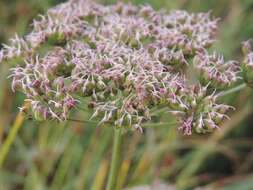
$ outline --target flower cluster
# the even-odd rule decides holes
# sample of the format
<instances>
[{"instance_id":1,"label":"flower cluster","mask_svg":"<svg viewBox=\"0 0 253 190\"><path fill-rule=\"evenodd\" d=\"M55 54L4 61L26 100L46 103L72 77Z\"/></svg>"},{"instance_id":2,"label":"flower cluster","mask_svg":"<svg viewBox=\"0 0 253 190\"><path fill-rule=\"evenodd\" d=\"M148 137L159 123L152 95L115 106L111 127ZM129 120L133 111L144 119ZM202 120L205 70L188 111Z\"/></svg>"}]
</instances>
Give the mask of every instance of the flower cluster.
<instances>
[{"instance_id":1,"label":"flower cluster","mask_svg":"<svg viewBox=\"0 0 253 190\"><path fill-rule=\"evenodd\" d=\"M179 129L183 130L185 134L189 135L192 134L193 128L197 133L202 133L209 132L216 128L219 128L218 124L226 118L229 117L225 113L229 110L234 108L230 106L222 104L216 104L217 95L213 94L207 94L207 86L202 88L199 84L198 86L194 86L189 90L188 95L184 99L185 110L181 111L176 111L175 114L180 116L181 120L181 125Z\"/></svg>"},{"instance_id":2,"label":"flower cluster","mask_svg":"<svg viewBox=\"0 0 253 190\"><path fill-rule=\"evenodd\" d=\"M231 61L225 62L223 56L219 55L215 52L211 55L208 55L207 51L205 53L201 52L202 53L197 53L197 54L194 59L194 65L198 71L199 73L200 80L205 84L211 83L210 84L211 86L222 89L222 88L226 88L230 86L236 82L239 77L238 73L242 72L238 62L234 61Z\"/></svg>"},{"instance_id":3,"label":"flower cluster","mask_svg":"<svg viewBox=\"0 0 253 190\"><path fill-rule=\"evenodd\" d=\"M71 0L48 10L46 15L34 21L32 32L23 38L16 37L0 51L0 61L9 61L15 59L18 65L11 69L12 88L23 92L31 103L32 112L37 119L55 119L61 121L67 120L71 110L81 104L84 99L89 101L87 107L93 111L92 117L100 118L99 124L108 123L115 126L129 126L140 130L143 123L152 119L151 111L153 108L164 107L177 116L180 123L179 129L189 136L193 131L200 132L207 132L218 127L219 123L226 117L225 113L230 107L226 105L216 103L216 95L211 89L220 87L225 88L237 80L239 69L238 64L234 61L224 62L223 58L215 54L209 56L206 52L215 40L215 35L217 28L217 19L211 19L210 13L201 13L191 14L185 11L155 11L149 6L136 6L119 2L115 5L105 6L86 0ZM186 73L194 57L194 68L198 70L200 74L208 85L199 82L191 83Z\"/></svg>"},{"instance_id":4,"label":"flower cluster","mask_svg":"<svg viewBox=\"0 0 253 190\"><path fill-rule=\"evenodd\" d=\"M243 50L244 56L244 61L242 62L243 76L245 81L247 85L253 88L253 54L251 46L250 41L247 41L243 43L242 52Z\"/></svg>"}]
</instances>

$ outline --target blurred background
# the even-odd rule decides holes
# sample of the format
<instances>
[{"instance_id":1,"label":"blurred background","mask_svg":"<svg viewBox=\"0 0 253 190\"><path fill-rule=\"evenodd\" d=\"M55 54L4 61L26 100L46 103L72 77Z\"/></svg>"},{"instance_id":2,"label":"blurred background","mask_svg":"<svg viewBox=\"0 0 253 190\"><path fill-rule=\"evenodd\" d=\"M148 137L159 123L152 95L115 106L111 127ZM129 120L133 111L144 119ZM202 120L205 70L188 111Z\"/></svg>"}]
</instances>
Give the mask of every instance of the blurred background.
<instances>
[{"instance_id":1,"label":"blurred background","mask_svg":"<svg viewBox=\"0 0 253 190\"><path fill-rule=\"evenodd\" d=\"M225 122L220 129L211 134L201 135L184 136L178 132L176 126L159 125L146 129L143 134L130 132L125 135L123 149L123 158L117 183L116 190L127 189L145 190L151 189L158 190L162 189L166 190L185 189L211 190L215 189L228 190L253 190L253 91L245 88L242 92L225 96L224 100L238 109L230 114L231 120ZM104 189L107 177L112 146L112 128L98 128L87 123L70 122L63 124L48 122L41 123L36 121L24 119L22 115L18 114L18 107L23 105L24 98L22 94L11 92L10 82L7 78L9 71L9 65L0 65L0 148L6 140L8 135L12 134L13 143L5 151L7 155L6 159L0 167L0 190L17 190L21 189L28 190L70 190L74 189L81 190L85 189L100 190ZM229 58L240 59L242 55L240 50L241 42L253 37L253 0L248 0L131 0L135 4L149 3L156 9L184 9L191 12L207 11L211 10L214 17L220 17L218 39L214 48ZM21 36L29 31L29 24L39 13L43 13L50 7L62 2L62 0L0 0L0 43L8 43L8 39L16 34ZM160 119L168 122L168 116L158 112ZM100 0L105 4L113 3L113 0ZM82 113L75 113L80 117L84 117Z\"/></svg>"}]
</instances>

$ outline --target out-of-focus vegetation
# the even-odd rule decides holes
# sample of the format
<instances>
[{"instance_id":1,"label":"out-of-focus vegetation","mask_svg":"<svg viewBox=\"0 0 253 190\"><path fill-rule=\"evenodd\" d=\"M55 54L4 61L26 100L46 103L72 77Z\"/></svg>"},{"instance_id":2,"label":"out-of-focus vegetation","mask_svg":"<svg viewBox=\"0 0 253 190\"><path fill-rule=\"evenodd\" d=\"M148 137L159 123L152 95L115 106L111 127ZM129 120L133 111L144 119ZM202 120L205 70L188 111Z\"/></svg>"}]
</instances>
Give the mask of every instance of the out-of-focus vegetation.
<instances>
[{"instance_id":1,"label":"out-of-focus vegetation","mask_svg":"<svg viewBox=\"0 0 253 190\"><path fill-rule=\"evenodd\" d=\"M183 136L177 130L175 126L162 125L158 124L154 127L145 129L144 135L130 132L125 135L123 149L123 159L120 169L120 179L117 183L116 190L138 186L151 186L155 189L193 189L200 187L204 189L243 190L253 190L253 136L252 119L253 113L252 90L246 88L239 93L226 96L224 100L235 106L237 110L230 114L231 119L223 124L222 128L209 135ZM112 130L108 128L97 128L91 124L79 122L69 122L64 125L50 122L42 123L31 120L22 120L18 114L18 107L22 106L24 98L21 94L11 92L10 82L7 78L9 65L0 65L0 147L5 142L13 126L19 129L14 137L6 159L0 167L0 190L17 189L33 190L42 189L58 190L87 189L97 190L104 189L109 167L109 163L112 146ZM134 4L149 3L155 8L174 9L184 9L195 12L212 10L213 16L221 18L218 40L214 47L227 56L240 59L241 55L240 47L242 41L253 37L253 1L249 0L205 0L179 0L175 1L169 0L132 0ZM29 23L38 13L42 13L50 7L60 2L60 0L0 0L0 43L8 43L7 39L17 33L21 35L29 31ZM157 113L160 120L169 123L170 119L165 113ZM76 118L87 118L84 112L76 113ZM110 0L103 0L103 3L114 3Z\"/></svg>"}]
</instances>

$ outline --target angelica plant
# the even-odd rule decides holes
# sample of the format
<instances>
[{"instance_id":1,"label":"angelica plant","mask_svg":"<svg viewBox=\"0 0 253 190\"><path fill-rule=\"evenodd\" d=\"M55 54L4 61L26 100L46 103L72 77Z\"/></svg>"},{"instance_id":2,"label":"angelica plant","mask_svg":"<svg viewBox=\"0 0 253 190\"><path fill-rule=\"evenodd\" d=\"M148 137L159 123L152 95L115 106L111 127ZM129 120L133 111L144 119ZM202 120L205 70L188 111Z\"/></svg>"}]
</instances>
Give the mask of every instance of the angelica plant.
<instances>
[{"instance_id":1,"label":"angelica plant","mask_svg":"<svg viewBox=\"0 0 253 190\"><path fill-rule=\"evenodd\" d=\"M86 109L93 113L90 119L94 119L98 125L108 125L114 127L116 132L113 157L115 161L111 168L111 172L107 188L112 189L115 182L120 141L121 129L130 129L142 131L143 125L153 119L152 110L163 108L167 109L167 115L173 115L177 118L178 128L183 134L190 135L194 132L201 133L210 132L219 127L220 123L229 116L225 114L234 107L218 102L218 98L227 90L239 83L241 78L241 70L245 73L244 78L246 83L252 83L252 63L253 57L248 47L245 54L246 58L243 64L233 60L226 61L220 53L211 52L210 48L216 39L217 25L218 19L213 18L210 13L189 13L183 10L169 11L161 10L157 11L148 5L136 6L119 2L115 5L105 6L86 0L70 0L69 2L61 4L48 10L46 14L33 21L30 33L23 37L15 36L0 52L0 62L15 63L15 66L11 69L12 89L23 92L31 106L27 113L39 120L55 120L63 122L69 119L72 110L81 106L85 102Z\"/></svg>"}]
</instances>

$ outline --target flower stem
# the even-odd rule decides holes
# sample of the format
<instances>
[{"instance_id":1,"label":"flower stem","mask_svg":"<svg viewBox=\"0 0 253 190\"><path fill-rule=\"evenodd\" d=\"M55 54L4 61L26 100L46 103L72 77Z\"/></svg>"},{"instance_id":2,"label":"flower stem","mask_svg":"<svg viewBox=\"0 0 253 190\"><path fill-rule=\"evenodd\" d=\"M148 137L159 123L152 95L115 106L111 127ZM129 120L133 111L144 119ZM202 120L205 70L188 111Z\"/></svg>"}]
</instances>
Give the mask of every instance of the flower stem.
<instances>
[{"instance_id":1,"label":"flower stem","mask_svg":"<svg viewBox=\"0 0 253 190\"><path fill-rule=\"evenodd\" d=\"M121 148L121 144L122 138L121 129L114 129L114 135L113 148L111 164L109 173L109 177L107 185L106 190L114 190L116 185L118 171L118 167L121 157L121 151L120 153Z\"/></svg>"},{"instance_id":2,"label":"flower stem","mask_svg":"<svg viewBox=\"0 0 253 190\"><path fill-rule=\"evenodd\" d=\"M223 92L221 92L216 96L220 97L233 93L239 91L247 86L246 85L244 82L243 84L241 84L235 87Z\"/></svg>"}]
</instances>

